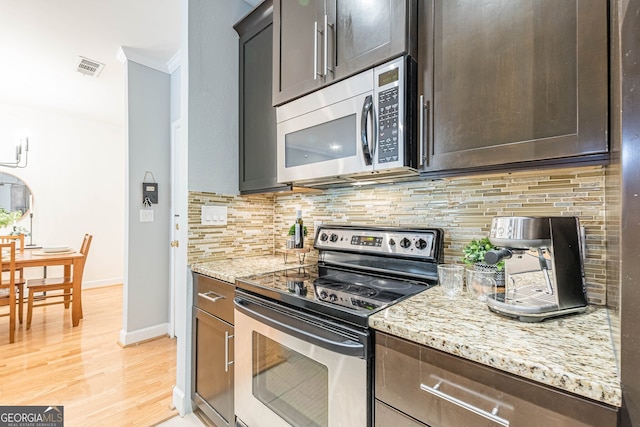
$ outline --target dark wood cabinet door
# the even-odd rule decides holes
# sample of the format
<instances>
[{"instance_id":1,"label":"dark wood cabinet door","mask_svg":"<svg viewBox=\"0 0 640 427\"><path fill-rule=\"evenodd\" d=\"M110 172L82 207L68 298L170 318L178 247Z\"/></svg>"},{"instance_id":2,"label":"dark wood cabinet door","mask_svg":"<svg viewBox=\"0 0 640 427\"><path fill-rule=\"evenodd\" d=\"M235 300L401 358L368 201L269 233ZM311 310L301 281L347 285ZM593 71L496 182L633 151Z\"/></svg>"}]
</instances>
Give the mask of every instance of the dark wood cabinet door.
<instances>
[{"instance_id":1,"label":"dark wood cabinet door","mask_svg":"<svg viewBox=\"0 0 640 427\"><path fill-rule=\"evenodd\" d=\"M416 55L417 37L417 0L274 0L274 42L273 46L274 64L273 105L279 105L364 70L406 53Z\"/></svg>"},{"instance_id":2,"label":"dark wood cabinet door","mask_svg":"<svg viewBox=\"0 0 640 427\"><path fill-rule=\"evenodd\" d=\"M608 151L607 28L607 0L493 0L478 2L434 0L432 7L421 10L420 56L419 61L423 69L421 86L428 103L425 125L428 146L426 171L449 170L564 159L575 161L605 159Z\"/></svg>"},{"instance_id":3,"label":"dark wood cabinet door","mask_svg":"<svg viewBox=\"0 0 640 427\"><path fill-rule=\"evenodd\" d=\"M324 0L309 0L305 1L291 0L274 0L273 69L273 104L277 105L311 91L321 86L324 82L324 78L319 75L322 70L323 36L320 32L324 27L325 4Z\"/></svg>"},{"instance_id":4,"label":"dark wood cabinet door","mask_svg":"<svg viewBox=\"0 0 640 427\"><path fill-rule=\"evenodd\" d=\"M267 0L261 4L242 21L235 26L240 36L240 86L239 173L239 187L242 194L272 191L286 188L277 182L276 134L276 116L275 109L272 105L272 44L273 40L272 9L271 1Z\"/></svg>"},{"instance_id":5,"label":"dark wood cabinet door","mask_svg":"<svg viewBox=\"0 0 640 427\"><path fill-rule=\"evenodd\" d=\"M330 16L329 21L335 24L335 31L329 31L329 66L334 68L336 79L343 78L407 52L415 42L417 27L415 19L416 0L348 0L332 0L328 5L328 14L334 14L334 18Z\"/></svg>"},{"instance_id":6,"label":"dark wood cabinet door","mask_svg":"<svg viewBox=\"0 0 640 427\"><path fill-rule=\"evenodd\" d=\"M194 351L195 374L194 379L194 391L196 398L197 406L217 425L232 426L234 421L234 375L231 363L233 359L233 339L234 328L229 324L194 307L194 334L195 338Z\"/></svg>"}]
</instances>

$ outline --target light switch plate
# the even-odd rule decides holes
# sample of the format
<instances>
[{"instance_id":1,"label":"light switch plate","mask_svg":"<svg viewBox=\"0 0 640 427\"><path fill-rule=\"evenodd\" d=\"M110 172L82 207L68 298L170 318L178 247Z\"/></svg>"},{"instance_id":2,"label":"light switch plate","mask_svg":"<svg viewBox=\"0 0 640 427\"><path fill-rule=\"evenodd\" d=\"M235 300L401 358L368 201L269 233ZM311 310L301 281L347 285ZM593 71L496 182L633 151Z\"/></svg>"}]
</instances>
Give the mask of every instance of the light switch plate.
<instances>
[{"instance_id":1,"label":"light switch plate","mask_svg":"<svg viewBox=\"0 0 640 427\"><path fill-rule=\"evenodd\" d=\"M154 211L152 210L140 210L140 222L153 222L154 220Z\"/></svg>"},{"instance_id":2,"label":"light switch plate","mask_svg":"<svg viewBox=\"0 0 640 427\"><path fill-rule=\"evenodd\" d=\"M222 226L227 225L227 206L222 206L217 205L213 206L203 206L201 210L201 225Z\"/></svg>"}]
</instances>

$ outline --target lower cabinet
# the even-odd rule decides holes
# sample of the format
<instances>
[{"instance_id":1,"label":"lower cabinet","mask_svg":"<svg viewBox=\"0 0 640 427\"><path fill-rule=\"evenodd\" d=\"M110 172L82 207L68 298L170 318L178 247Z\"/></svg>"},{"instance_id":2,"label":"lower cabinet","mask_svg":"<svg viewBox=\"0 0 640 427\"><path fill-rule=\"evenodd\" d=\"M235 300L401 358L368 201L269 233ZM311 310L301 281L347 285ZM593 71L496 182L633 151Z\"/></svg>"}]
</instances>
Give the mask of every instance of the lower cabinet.
<instances>
[{"instance_id":1,"label":"lower cabinet","mask_svg":"<svg viewBox=\"0 0 640 427\"><path fill-rule=\"evenodd\" d=\"M442 352L376 331L375 406L375 426L413 427L422 426L440 427L487 426L595 426L600 427L617 426L618 420L617 408L579 397Z\"/></svg>"},{"instance_id":2,"label":"lower cabinet","mask_svg":"<svg viewBox=\"0 0 640 427\"><path fill-rule=\"evenodd\" d=\"M193 339L193 365L192 379L193 389L192 398L197 408L217 427L231 426L235 425L234 416L234 398L233 341L234 333L233 318L229 316L229 306L233 315L233 310L232 304L234 291L234 285L194 273Z\"/></svg>"}]
</instances>

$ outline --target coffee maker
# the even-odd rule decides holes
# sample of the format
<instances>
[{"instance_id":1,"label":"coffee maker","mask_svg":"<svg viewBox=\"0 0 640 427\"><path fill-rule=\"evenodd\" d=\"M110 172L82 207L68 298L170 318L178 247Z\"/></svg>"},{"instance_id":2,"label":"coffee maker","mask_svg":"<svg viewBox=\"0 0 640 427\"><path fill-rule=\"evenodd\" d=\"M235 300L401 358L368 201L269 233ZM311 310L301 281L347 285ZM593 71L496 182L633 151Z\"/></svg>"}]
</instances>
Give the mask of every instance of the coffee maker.
<instances>
[{"instance_id":1,"label":"coffee maker","mask_svg":"<svg viewBox=\"0 0 640 427\"><path fill-rule=\"evenodd\" d=\"M583 265L582 233L577 217L513 217L493 217L489 239L497 249L488 251L485 256L485 263L492 264L505 260L505 287L488 296L487 300L488 308L494 312L526 322L538 322L548 318L585 311L587 302Z\"/></svg>"}]
</instances>

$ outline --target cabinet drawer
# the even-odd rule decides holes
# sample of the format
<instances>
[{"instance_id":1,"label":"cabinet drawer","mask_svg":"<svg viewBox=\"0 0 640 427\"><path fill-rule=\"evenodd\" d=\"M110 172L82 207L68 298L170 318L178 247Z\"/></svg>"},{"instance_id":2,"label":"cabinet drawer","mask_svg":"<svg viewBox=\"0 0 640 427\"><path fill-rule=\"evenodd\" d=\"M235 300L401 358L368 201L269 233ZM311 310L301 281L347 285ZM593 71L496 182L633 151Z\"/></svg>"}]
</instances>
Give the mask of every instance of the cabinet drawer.
<instances>
[{"instance_id":1,"label":"cabinet drawer","mask_svg":"<svg viewBox=\"0 0 640 427\"><path fill-rule=\"evenodd\" d=\"M432 427L467 426L597 426L617 426L617 409L612 407L572 395L445 353L384 334L376 333L376 364L375 397L398 410Z\"/></svg>"},{"instance_id":2,"label":"cabinet drawer","mask_svg":"<svg viewBox=\"0 0 640 427\"><path fill-rule=\"evenodd\" d=\"M193 305L233 325L233 302L235 285L196 273L194 273L194 282Z\"/></svg>"}]
</instances>

